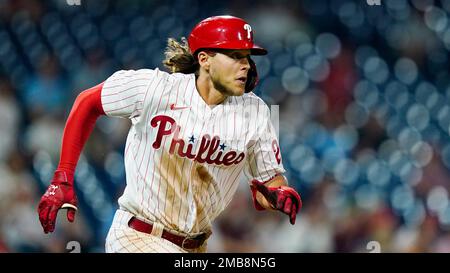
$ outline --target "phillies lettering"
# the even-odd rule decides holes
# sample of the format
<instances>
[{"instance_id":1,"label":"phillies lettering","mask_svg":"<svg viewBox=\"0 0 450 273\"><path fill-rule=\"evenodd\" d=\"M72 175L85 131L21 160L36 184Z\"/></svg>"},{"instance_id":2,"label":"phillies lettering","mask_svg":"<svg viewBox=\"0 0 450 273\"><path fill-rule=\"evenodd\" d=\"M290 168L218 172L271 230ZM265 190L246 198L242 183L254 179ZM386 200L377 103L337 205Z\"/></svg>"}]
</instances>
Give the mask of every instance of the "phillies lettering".
<instances>
[{"instance_id":1,"label":"phillies lettering","mask_svg":"<svg viewBox=\"0 0 450 273\"><path fill-rule=\"evenodd\" d=\"M169 151L170 155L176 153L181 157L186 157L200 163L204 163L229 166L233 164L239 164L244 159L245 155L242 151L239 155L234 151L228 151L227 153L223 153L223 151L219 151L214 159L213 156L219 148L220 138L217 136L211 137L208 133L202 136L197 154L193 152L193 144L189 143L187 145L183 139L179 137L180 127L173 118L163 115L160 115L153 117L150 123L152 127L157 128L157 135L155 140L151 146L155 149L160 149L163 137L173 135Z\"/></svg>"}]
</instances>

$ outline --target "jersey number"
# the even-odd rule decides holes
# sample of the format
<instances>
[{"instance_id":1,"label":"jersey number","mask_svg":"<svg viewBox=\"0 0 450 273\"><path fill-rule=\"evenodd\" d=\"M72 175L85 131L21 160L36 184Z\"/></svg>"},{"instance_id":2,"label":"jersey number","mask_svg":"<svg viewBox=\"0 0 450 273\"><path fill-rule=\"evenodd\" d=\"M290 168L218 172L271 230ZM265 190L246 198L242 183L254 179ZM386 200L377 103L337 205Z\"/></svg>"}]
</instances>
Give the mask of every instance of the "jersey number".
<instances>
[{"instance_id":1,"label":"jersey number","mask_svg":"<svg viewBox=\"0 0 450 273\"><path fill-rule=\"evenodd\" d=\"M281 160L280 149L276 140L273 140L272 144L272 148L275 155L275 157L277 161L278 164L280 164Z\"/></svg>"}]
</instances>

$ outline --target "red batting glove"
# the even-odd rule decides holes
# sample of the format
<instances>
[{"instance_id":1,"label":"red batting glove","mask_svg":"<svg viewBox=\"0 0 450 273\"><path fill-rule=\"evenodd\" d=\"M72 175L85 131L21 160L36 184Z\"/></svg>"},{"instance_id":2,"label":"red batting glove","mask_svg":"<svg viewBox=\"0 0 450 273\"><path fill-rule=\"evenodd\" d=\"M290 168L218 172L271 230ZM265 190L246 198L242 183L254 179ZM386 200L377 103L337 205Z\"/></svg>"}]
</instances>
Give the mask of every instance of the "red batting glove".
<instances>
[{"instance_id":1,"label":"red batting glove","mask_svg":"<svg viewBox=\"0 0 450 273\"><path fill-rule=\"evenodd\" d=\"M295 224L296 216L297 212L302 208L302 202L299 194L292 188L287 186L271 187L266 186L265 184L253 179L251 187L256 208L259 210L263 209L256 200L256 191L259 191L266 199L270 203L274 209L278 210L286 214L290 217L290 222L293 226Z\"/></svg>"},{"instance_id":2,"label":"red batting glove","mask_svg":"<svg viewBox=\"0 0 450 273\"><path fill-rule=\"evenodd\" d=\"M54 174L53 178L46 192L41 198L38 208L39 219L45 233L52 232L54 231L57 214L59 209L67 208L67 219L71 222L73 222L75 218L75 213L77 209L77 198L73 186L73 181L69 181L66 172L57 170Z\"/></svg>"}]
</instances>

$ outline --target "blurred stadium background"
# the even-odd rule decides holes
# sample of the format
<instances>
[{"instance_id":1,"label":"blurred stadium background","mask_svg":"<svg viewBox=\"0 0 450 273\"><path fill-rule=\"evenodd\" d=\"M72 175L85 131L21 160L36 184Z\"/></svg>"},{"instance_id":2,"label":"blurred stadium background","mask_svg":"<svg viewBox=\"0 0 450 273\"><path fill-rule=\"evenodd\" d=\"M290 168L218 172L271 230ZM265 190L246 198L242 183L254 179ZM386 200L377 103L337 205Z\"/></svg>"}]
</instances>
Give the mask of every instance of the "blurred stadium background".
<instances>
[{"instance_id":1,"label":"blurred stadium background","mask_svg":"<svg viewBox=\"0 0 450 273\"><path fill-rule=\"evenodd\" d=\"M294 227L290 225L287 217L279 213L258 212L253 209L249 188L243 182L230 206L217 220L209 244L209 252L367 252L368 241L379 241L382 252L450 252L450 206L448 193L450 185L450 85L449 67L450 31L450 0L381 0L381 5L368 5L366 0L243 1L155 0L144 1L128 0L109 1L80 0L80 6L74 1L0 0L0 252L66 252L67 241L79 241L83 252L103 252L105 238L124 185L123 149L129 123L120 119L100 118L77 167L76 185L81 207L73 225L60 212L55 234L45 235L39 225L36 207L58 162L63 126L75 97L83 90L104 80L116 70L160 67L167 38L186 36L197 22L212 15L231 14L244 18L253 26L256 42L270 50L267 56L255 58L262 81L255 92L268 103L280 106L280 144L289 182L302 194L304 206Z\"/></svg>"}]
</instances>

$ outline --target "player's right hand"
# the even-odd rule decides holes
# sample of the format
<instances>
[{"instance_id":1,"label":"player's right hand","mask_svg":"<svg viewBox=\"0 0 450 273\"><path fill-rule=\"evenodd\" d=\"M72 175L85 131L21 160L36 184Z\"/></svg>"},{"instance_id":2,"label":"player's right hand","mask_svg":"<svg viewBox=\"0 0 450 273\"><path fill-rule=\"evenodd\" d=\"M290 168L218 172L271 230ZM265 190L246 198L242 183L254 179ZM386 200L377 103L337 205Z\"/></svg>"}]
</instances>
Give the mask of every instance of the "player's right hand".
<instances>
[{"instance_id":1,"label":"player's right hand","mask_svg":"<svg viewBox=\"0 0 450 273\"><path fill-rule=\"evenodd\" d=\"M65 171L56 170L48 188L44 195L42 196L38 206L39 219L45 233L52 232L54 231L57 214L60 208L67 208L67 219L71 222L73 222L75 218L75 213L77 209L77 198L73 186L73 181L70 182Z\"/></svg>"}]
</instances>

